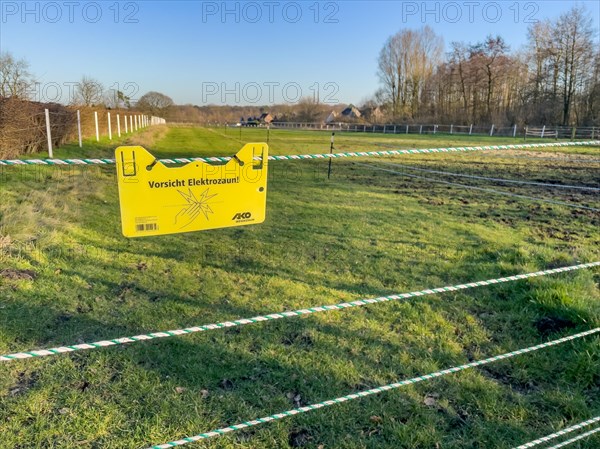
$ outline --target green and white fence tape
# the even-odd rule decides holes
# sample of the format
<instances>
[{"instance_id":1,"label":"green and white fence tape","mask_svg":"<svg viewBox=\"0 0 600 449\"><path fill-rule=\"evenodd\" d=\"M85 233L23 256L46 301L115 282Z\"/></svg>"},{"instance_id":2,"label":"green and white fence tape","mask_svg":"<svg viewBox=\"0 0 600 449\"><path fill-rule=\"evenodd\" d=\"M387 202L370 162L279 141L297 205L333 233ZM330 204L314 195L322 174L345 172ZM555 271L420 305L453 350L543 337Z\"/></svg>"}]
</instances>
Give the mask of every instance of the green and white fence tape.
<instances>
[{"instance_id":1,"label":"green and white fence tape","mask_svg":"<svg viewBox=\"0 0 600 449\"><path fill-rule=\"evenodd\" d=\"M223 328L239 326L260 322L335 310L339 310L372 304L428 295L461 290L536 277L588 268L600 266L600 261L582 264L499 278L480 281L464 284L453 285L417 291L335 304L314 307L292 311L273 313L266 315L192 327L181 329L157 332L129 337L124 337L108 340L44 349L1 355L0 362L6 362L21 359L48 356L84 350L87 350L148 340L171 337Z\"/></svg>"},{"instance_id":2,"label":"green and white fence tape","mask_svg":"<svg viewBox=\"0 0 600 449\"><path fill-rule=\"evenodd\" d=\"M514 448L512 449L528 449L565 435L600 421L600 416L599 416L561 430L546 436L532 441Z\"/></svg>"},{"instance_id":3,"label":"green and white fence tape","mask_svg":"<svg viewBox=\"0 0 600 449\"><path fill-rule=\"evenodd\" d=\"M344 396L291 410L257 419L221 428L204 433L158 445L152 446L147 449L166 449L214 437L235 431L273 421L279 420L284 418L360 398L373 395L446 375L487 364L556 345L600 332L600 327L591 330L548 342L481 360L405 380L356 393L349 394Z\"/></svg>"},{"instance_id":4,"label":"green and white fence tape","mask_svg":"<svg viewBox=\"0 0 600 449\"><path fill-rule=\"evenodd\" d=\"M271 155L267 158L272 161L289 160L322 159L356 157L391 156L407 154L460 152L478 151L524 149L548 147L593 146L600 146L600 141L594 140L592 141L548 143L504 145L465 147L449 147L422 149L390 150L363 152L349 152L291 155ZM0 165L8 166L25 165L99 165L114 164L116 160L105 158L95 158L91 159L26 159L0 160ZM232 157L190 157L186 158L160 159L159 161L164 164L177 164L197 161L208 162L228 162ZM257 160L262 159L257 156Z\"/></svg>"},{"instance_id":5,"label":"green and white fence tape","mask_svg":"<svg viewBox=\"0 0 600 449\"><path fill-rule=\"evenodd\" d=\"M588 437L600 431L600 427L591 430L567 440L550 447L546 448L547 449L557 449L568 446L569 445L573 443Z\"/></svg>"}]
</instances>

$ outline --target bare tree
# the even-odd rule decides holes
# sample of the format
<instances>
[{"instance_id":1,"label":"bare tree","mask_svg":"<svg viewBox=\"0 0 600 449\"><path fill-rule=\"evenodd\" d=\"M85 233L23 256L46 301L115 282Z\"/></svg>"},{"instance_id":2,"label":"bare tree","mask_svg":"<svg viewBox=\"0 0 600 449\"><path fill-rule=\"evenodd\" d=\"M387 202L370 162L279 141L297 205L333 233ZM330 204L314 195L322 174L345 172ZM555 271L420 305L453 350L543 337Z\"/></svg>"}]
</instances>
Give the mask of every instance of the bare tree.
<instances>
[{"instance_id":1,"label":"bare tree","mask_svg":"<svg viewBox=\"0 0 600 449\"><path fill-rule=\"evenodd\" d=\"M302 97L299 101L295 109L297 113L296 120L309 123L319 121L322 109L316 98L312 97Z\"/></svg>"},{"instance_id":2,"label":"bare tree","mask_svg":"<svg viewBox=\"0 0 600 449\"><path fill-rule=\"evenodd\" d=\"M555 20L549 20L532 25L528 34L528 51L531 79L531 95L533 102L535 116L543 122L561 123L567 125L578 121L577 117L573 120L572 114L585 115L577 112L588 102L588 98L593 89L593 82L589 82L594 77L594 52L592 20L582 6L575 6Z\"/></svg>"},{"instance_id":3,"label":"bare tree","mask_svg":"<svg viewBox=\"0 0 600 449\"><path fill-rule=\"evenodd\" d=\"M452 50L450 58L451 72L456 76L459 87L460 97L461 97L465 115L469 116L469 95L467 91L467 61L469 52L467 47L464 43L458 42L451 42Z\"/></svg>"},{"instance_id":4,"label":"bare tree","mask_svg":"<svg viewBox=\"0 0 600 449\"><path fill-rule=\"evenodd\" d=\"M98 104L103 103L103 93L104 89L101 83L94 79L88 76L83 76L79 83L77 83L75 90L75 97L73 100L74 104L88 106L92 106Z\"/></svg>"},{"instance_id":5,"label":"bare tree","mask_svg":"<svg viewBox=\"0 0 600 449\"><path fill-rule=\"evenodd\" d=\"M484 42L472 46L470 50L471 54L471 58L477 62L483 74L485 81L485 106L486 110L485 119L489 121L492 119L492 100L498 80L503 74L503 70L506 66L507 60L505 56L509 49L509 47L501 36L492 37L488 36Z\"/></svg>"},{"instance_id":6,"label":"bare tree","mask_svg":"<svg viewBox=\"0 0 600 449\"><path fill-rule=\"evenodd\" d=\"M562 85L562 102L563 106L562 117L562 124L567 126L570 122L572 103L577 88L581 86L593 60L593 36L592 19L587 13L583 6L575 6L569 11L561 15L554 29L557 48L561 48L564 56L560 81Z\"/></svg>"},{"instance_id":7,"label":"bare tree","mask_svg":"<svg viewBox=\"0 0 600 449\"><path fill-rule=\"evenodd\" d=\"M118 90L111 89L106 91L104 95L104 104L109 108L131 108L131 98L125 95L122 91Z\"/></svg>"},{"instance_id":8,"label":"bare tree","mask_svg":"<svg viewBox=\"0 0 600 449\"><path fill-rule=\"evenodd\" d=\"M31 88L36 82L29 71L29 65L27 61L23 59L18 60L13 57L11 53L4 52L0 54L0 96L5 98L14 97L22 99L26 99L30 96Z\"/></svg>"},{"instance_id":9,"label":"bare tree","mask_svg":"<svg viewBox=\"0 0 600 449\"><path fill-rule=\"evenodd\" d=\"M440 62L443 48L443 40L428 25L418 30L403 30L388 38L380 52L378 60L378 74L382 87L382 93L391 105L391 111L394 118L403 116L414 117L419 113L423 98L425 85Z\"/></svg>"},{"instance_id":10,"label":"bare tree","mask_svg":"<svg viewBox=\"0 0 600 449\"><path fill-rule=\"evenodd\" d=\"M600 49L597 49L594 61L594 67L588 83L587 89L585 89L583 95L586 106L586 111L584 117L585 122L596 124L600 123Z\"/></svg>"},{"instance_id":11,"label":"bare tree","mask_svg":"<svg viewBox=\"0 0 600 449\"><path fill-rule=\"evenodd\" d=\"M398 34L388 38L380 52L378 60L378 76L382 86L379 91L379 95L385 102L390 104L390 115L394 118L399 114L399 85L404 81L400 78L402 71L402 62L399 49L400 46Z\"/></svg>"},{"instance_id":12,"label":"bare tree","mask_svg":"<svg viewBox=\"0 0 600 449\"><path fill-rule=\"evenodd\" d=\"M141 96L136 105L136 106L143 111L155 116L165 115L164 114L168 108L174 105L173 100L169 97L161 93L153 91L151 91Z\"/></svg>"}]
</instances>

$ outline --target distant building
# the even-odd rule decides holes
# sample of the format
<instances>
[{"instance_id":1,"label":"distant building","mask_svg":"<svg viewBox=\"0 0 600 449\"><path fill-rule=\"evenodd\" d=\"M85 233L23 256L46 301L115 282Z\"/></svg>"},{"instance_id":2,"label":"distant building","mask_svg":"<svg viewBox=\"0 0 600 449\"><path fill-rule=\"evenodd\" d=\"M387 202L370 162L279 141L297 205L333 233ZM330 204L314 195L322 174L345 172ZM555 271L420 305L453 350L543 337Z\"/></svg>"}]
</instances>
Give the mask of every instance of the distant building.
<instances>
[{"instance_id":1,"label":"distant building","mask_svg":"<svg viewBox=\"0 0 600 449\"><path fill-rule=\"evenodd\" d=\"M373 107L366 107L361 110L361 114L364 119L373 123L380 123L383 118L383 113L378 105Z\"/></svg>"},{"instance_id":2,"label":"distant building","mask_svg":"<svg viewBox=\"0 0 600 449\"><path fill-rule=\"evenodd\" d=\"M258 119L258 121L262 124L270 124L274 119L274 117L269 113L263 113Z\"/></svg>"},{"instance_id":3,"label":"distant building","mask_svg":"<svg viewBox=\"0 0 600 449\"><path fill-rule=\"evenodd\" d=\"M259 120L255 117L248 117L246 123L241 126L252 127L257 127L259 124Z\"/></svg>"},{"instance_id":4,"label":"distant building","mask_svg":"<svg viewBox=\"0 0 600 449\"><path fill-rule=\"evenodd\" d=\"M325 121L326 124L329 124L335 122L337 115L338 114L334 111L331 111L331 112L328 116Z\"/></svg>"},{"instance_id":5,"label":"distant building","mask_svg":"<svg viewBox=\"0 0 600 449\"><path fill-rule=\"evenodd\" d=\"M361 117L361 112L354 105L350 104L347 108L342 111L340 115L345 118L350 119L356 119Z\"/></svg>"}]
</instances>

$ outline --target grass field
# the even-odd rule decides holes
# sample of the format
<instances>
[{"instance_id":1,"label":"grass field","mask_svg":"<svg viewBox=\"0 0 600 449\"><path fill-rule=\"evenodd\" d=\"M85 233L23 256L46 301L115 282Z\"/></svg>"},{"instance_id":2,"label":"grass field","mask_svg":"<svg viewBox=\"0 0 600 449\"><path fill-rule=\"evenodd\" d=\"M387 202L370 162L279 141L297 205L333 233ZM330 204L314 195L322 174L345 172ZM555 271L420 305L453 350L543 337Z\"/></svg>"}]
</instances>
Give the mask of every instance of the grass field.
<instances>
[{"instance_id":1,"label":"grass field","mask_svg":"<svg viewBox=\"0 0 600 449\"><path fill-rule=\"evenodd\" d=\"M600 260L600 213L401 176L408 173L529 196L600 208L599 192L528 185L510 185L417 172L393 164L492 177L599 187L600 147L420 155L333 161L333 176L327 180L327 161L271 162L266 223L262 225L130 240L121 236L115 167L0 167L0 354L120 337L485 279ZM600 270L592 269L474 289L129 345L0 364L0 449L56 448L142 448L533 345L600 326ZM467 448L508 449L600 414L600 339L598 335L452 375L223 436L190 447L238 449L297 448L450 449ZM186 127L155 127L120 141L127 144L141 144L160 157L233 154L245 142L266 140L265 129L224 130ZM399 136L344 133L336 136L337 151L516 143L522 140L451 136ZM270 131L270 154L329 152L329 133ZM116 142L101 141L58 149L54 157L112 157ZM600 438L595 435L571 447L592 449L600 447ZM373 170L375 166L400 173Z\"/></svg>"}]
</instances>

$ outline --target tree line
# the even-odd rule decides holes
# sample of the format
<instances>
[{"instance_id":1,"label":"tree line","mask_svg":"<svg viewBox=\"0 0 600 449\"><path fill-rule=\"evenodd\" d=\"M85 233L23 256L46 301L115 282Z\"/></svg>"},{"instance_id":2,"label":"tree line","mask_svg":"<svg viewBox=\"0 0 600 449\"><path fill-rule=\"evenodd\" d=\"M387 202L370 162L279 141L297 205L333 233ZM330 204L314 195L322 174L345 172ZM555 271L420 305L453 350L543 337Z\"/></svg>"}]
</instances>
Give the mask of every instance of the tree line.
<instances>
[{"instance_id":1,"label":"tree line","mask_svg":"<svg viewBox=\"0 0 600 449\"><path fill-rule=\"evenodd\" d=\"M394 123L416 122L445 124L548 125L598 126L600 122L600 49L590 16L583 6L575 6L557 18L530 24L524 49L512 50L501 36L489 36L481 42L451 42L447 53L442 39L429 25L417 30L403 29L388 38L379 52L377 68L379 87L374 95L360 106L378 113L355 120ZM78 106L99 106L111 109L131 108L172 121L203 123L237 122L243 117L269 112L281 121L315 122L324 120L333 111L340 112L346 105L326 105L313 98L304 98L294 104L254 106L230 105L175 105L171 98L159 92L147 92L136 101L120 90L104 88L99 81L84 75L76 85L68 104ZM36 85L35 77L29 72L27 61L0 52L0 98L32 100L32 86Z\"/></svg>"},{"instance_id":2,"label":"tree line","mask_svg":"<svg viewBox=\"0 0 600 449\"><path fill-rule=\"evenodd\" d=\"M71 89L65 89L67 93L67 98L60 97L61 102L69 106L86 107L104 107L108 109L134 109L150 115L159 116L163 113L168 112L168 108L174 105L173 100L166 95L155 91L147 92L136 101L118 89L108 89L100 82L91 76L83 75L78 82L72 83ZM1 52L0 57L0 99L8 99L26 101L39 101L37 88L40 84L29 70L29 63L25 60L16 58L9 52Z\"/></svg>"},{"instance_id":3,"label":"tree line","mask_svg":"<svg viewBox=\"0 0 600 449\"><path fill-rule=\"evenodd\" d=\"M448 53L444 54L444 41L428 25L419 30L404 29L389 37L379 53L377 72L381 85L370 102L383 108L387 122L417 121L461 124L478 123L569 125L598 125L600 121L600 46L594 43L596 37L591 19L583 6L575 6L555 19L537 22L529 27L526 47L513 52L501 36L488 36L482 43L452 42Z\"/></svg>"}]
</instances>

